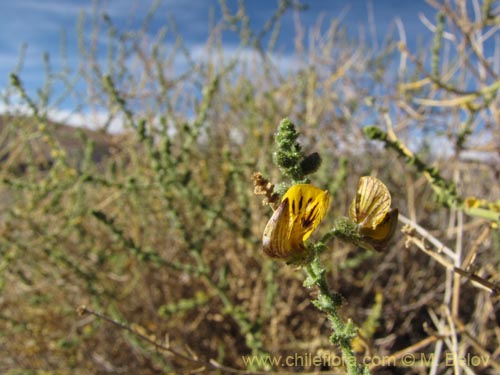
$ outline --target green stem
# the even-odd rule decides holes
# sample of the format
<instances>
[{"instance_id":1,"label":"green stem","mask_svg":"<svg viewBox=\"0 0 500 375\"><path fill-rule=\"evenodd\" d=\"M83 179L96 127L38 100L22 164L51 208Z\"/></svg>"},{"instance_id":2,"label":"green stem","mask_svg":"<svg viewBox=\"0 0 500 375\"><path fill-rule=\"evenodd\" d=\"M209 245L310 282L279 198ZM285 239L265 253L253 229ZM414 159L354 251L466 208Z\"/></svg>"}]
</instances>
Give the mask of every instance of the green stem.
<instances>
[{"instance_id":1,"label":"green stem","mask_svg":"<svg viewBox=\"0 0 500 375\"><path fill-rule=\"evenodd\" d=\"M351 321L344 322L340 315L339 310L342 304L342 298L340 294L331 291L328 285L325 275L325 270L320 263L316 256L311 263L306 266L306 270L308 277L305 283L306 286L316 286L319 290L319 296L312 302L319 310L325 313L332 326L333 333L330 337L330 341L340 348L347 371L347 375L354 375L369 374L369 370L364 366L358 363L357 359L351 344L353 339L357 334L357 329Z\"/></svg>"}]
</instances>

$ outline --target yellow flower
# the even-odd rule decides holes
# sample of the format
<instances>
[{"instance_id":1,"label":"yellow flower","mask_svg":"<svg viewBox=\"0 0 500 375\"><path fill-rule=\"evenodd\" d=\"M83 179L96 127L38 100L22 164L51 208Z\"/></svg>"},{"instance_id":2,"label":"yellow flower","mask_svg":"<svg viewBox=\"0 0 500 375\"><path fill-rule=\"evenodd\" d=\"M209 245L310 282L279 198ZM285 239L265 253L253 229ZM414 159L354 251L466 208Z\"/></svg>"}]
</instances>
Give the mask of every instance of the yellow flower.
<instances>
[{"instance_id":1,"label":"yellow flower","mask_svg":"<svg viewBox=\"0 0 500 375\"><path fill-rule=\"evenodd\" d=\"M268 222L263 233L263 249L266 254L272 258L285 260L292 263L299 262L306 257L306 248L304 242L311 234L324 217L329 206L329 193L311 185L307 184L298 184L291 187L285 194L282 199L281 203Z\"/></svg>"},{"instance_id":2,"label":"yellow flower","mask_svg":"<svg viewBox=\"0 0 500 375\"><path fill-rule=\"evenodd\" d=\"M391 203L391 196L389 191L385 185L375 177L369 176L365 176L360 179L356 196L351 205L349 211L349 216L359 227L359 231L362 237L362 241L359 245L367 249L380 251L384 250L394 233L397 226L398 218L398 209L390 209Z\"/></svg>"}]
</instances>

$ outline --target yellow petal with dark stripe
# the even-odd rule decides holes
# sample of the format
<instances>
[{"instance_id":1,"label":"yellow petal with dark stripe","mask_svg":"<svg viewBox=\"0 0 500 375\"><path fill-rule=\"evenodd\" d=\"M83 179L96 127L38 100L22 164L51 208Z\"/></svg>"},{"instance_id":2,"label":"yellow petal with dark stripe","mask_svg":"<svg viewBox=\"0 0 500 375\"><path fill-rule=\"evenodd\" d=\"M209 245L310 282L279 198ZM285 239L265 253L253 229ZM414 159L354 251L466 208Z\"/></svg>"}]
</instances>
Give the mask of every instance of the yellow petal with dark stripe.
<instances>
[{"instance_id":1,"label":"yellow petal with dark stripe","mask_svg":"<svg viewBox=\"0 0 500 375\"><path fill-rule=\"evenodd\" d=\"M386 215L383 220L375 229L367 228L361 228L360 232L364 237L377 251L381 251L385 249L387 245L393 236L397 227L399 213L397 207L389 211Z\"/></svg>"},{"instance_id":2,"label":"yellow petal with dark stripe","mask_svg":"<svg viewBox=\"0 0 500 375\"><path fill-rule=\"evenodd\" d=\"M284 199L280 205L269 220L264 230L263 237L263 251L269 256L273 258L286 258L289 251L290 221L290 216L289 203L288 199Z\"/></svg>"},{"instance_id":3,"label":"yellow petal with dark stripe","mask_svg":"<svg viewBox=\"0 0 500 375\"><path fill-rule=\"evenodd\" d=\"M381 181L374 177L370 176L365 176L360 179L356 196L351 205L349 210L349 214L352 220L358 224L363 228L369 228L374 229L383 221L390 209L391 203L391 196L389 191L387 188Z\"/></svg>"},{"instance_id":4,"label":"yellow petal with dark stripe","mask_svg":"<svg viewBox=\"0 0 500 375\"><path fill-rule=\"evenodd\" d=\"M323 219L329 206L329 193L311 185L307 184L298 184L291 187L286 193L282 199L289 199L290 205L291 231L290 237L294 239L306 240Z\"/></svg>"},{"instance_id":5,"label":"yellow petal with dark stripe","mask_svg":"<svg viewBox=\"0 0 500 375\"><path fill-rule=\"evenodd\" d=\"M263 236L263 248L265 253L273 258L288 259L296 256L305 250L304 241L308 238L324 217L329 206L329 193L311 185L307 184L298 184L291 187L285 194L279 207L274 213L267 224Z\"/></svg>"}]
</instances>

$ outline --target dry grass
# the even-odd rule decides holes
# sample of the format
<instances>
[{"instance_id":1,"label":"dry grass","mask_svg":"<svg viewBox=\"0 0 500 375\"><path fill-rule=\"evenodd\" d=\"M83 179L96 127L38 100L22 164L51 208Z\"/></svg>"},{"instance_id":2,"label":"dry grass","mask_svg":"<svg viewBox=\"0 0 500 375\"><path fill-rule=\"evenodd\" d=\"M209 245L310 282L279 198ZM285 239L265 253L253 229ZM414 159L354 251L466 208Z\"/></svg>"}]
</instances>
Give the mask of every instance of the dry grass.
<instances>
[{"instance_id":1,"label":"dry grass","mask_svg":"<svg viewBox=\"0 0 500 375\"><path fill-rule=\"evenodd\" d=\"M495 86L499 79L496 45L484 39L498 27L498 9L466 14L459 4L435 3L444 16L444 32L428 50L409 51L393 37L377 51L361 40L349 41L336 21L325 33L313 32L309 50L296 38L297 59L305 62L294 71L284 72L265 55L242 53L230 60L219 46L220 30L215 28L207 45L207 62L194 62L186 74L176 75L173 60L183 49L162 47L161 40L150 42L141 32L116 37L111 43L126 45L132 52L127 64L100 65L89 47L81 74L93 96L81 99L89 106L103 107L126 122L127 131L118 136L87 132L78 136L47 121L43 99L29 97L14 79L14 87L32 110L27 118L14 112L3 118L1 150L0 296L0 372L7 374L143 374L176 373L201 367L222 373L245 368L242 355L324 355L337 350L329 343L330 327L324 317L309 303L315 291L303 288L303 272L265 258L261 250L261 233L271 212L252 193L251 174L260 170L274 182L282 182L272 161L274 131L282 117L290 117L298 126L305 149L321 153L324 164L312 178L314 184L331 190L333 203L318 232L327 229L335 217L346 215L360 175L375 174L387 184L401 213L424 229L399 231L386 254L370 254L335 240L323 256L331 287L345 296L344 314L362 327L366 338L359 355L377 358L410 354L436 359L436 364L373 367L372 373L389 374L460 373L494 374L500 372L500 306L497 296L442 265L456 266L498 286L500 249L498 230L498 126L500 119ZM435 166L446 181L454 183L461 201L452 206L437 201L428 174L363 135L366 123L376 124L416 151L427 166ZM293 366L260 369L271 371L333 371L337 368L297 363ZM80 317L75 310L81 305L127 325L132 331L125 330L88 311ZM476 366L466 361L445 362L448 356L487 356L487 363ZM452 253L437 253L433 238L447 246ZM449 153L439 154L437 137L450 146ZM461 200L476 196L472 210ZM82 36L82 49L94 42ZM214 361L229 368L215 370Z\"/></svg>"}]
</instances>

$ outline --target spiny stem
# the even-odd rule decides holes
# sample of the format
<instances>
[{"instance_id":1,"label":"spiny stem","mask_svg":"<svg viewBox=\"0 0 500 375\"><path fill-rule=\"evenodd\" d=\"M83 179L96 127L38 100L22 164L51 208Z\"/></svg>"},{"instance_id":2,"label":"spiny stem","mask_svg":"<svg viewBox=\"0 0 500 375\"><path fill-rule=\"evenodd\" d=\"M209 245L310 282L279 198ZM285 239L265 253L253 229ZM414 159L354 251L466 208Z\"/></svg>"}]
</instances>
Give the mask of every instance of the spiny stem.
<instances>
[{"instance_id":1,"label":"spiny stem","mask_svg":"<svg viewBox=\"0 0 500 375\"><path fill-rule=\"evenodd\" d=\"M387 147L392 149L398 153L401 157L405 158L407 164L415 166L420 173L421 171L430 184L438 199L438 201L446 207L458 208L462 206L462 199L457 193L455 185L442 177L439 171L436 167L431 167L422 160L397 139L396 139L376 126L369 126L364 129L364 133L369 139L382 141Z\"/></svg>"},{"instance_id":2,"label":"spiny stem","mask_svg":"<svg viewBox=\"0 0 500 375\"><path fill-rule=\"evenodd\" d=\"M337 293L331 291L325 276L325 270L320 263L317 257L305 267L308 277L305 283L306 286L316 286L319 290L319 296L312 302L319 310L324 312L332 326L333 333L330 337L330 341L339 347L341 351L343 359L347 369L347 374L354 375L369 374L369 370L365 366L358 364L352 345L352 340L357 334L357 329L351 321L344 322L340 315L339 310L342 304L342 297Z\"/></svg>"}]
</instances>

